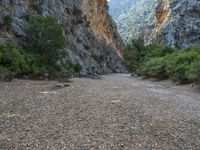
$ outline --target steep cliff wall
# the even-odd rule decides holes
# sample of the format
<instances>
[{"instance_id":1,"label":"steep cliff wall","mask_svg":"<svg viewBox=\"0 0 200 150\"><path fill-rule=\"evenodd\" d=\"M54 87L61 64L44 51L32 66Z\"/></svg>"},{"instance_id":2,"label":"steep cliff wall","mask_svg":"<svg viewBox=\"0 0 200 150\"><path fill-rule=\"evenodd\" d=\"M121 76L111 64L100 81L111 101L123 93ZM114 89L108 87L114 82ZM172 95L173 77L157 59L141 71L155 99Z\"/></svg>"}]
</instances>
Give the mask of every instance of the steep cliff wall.
<instances>
[{"instance_id":1,"label":"steep cliff wall","mask_svg":"<svg viewBox=\"0 0 200 150\"><path fill-rule=\"evenodd\" d=\"M169 15L169 1L167 0L158 0L158 4L156 8L156 12L157 24L157 29L160 30L161 25L166 21L168 21Z\"/></svg>"},{"instance_id":2,"label":"steep cliff wall","mask_svg":"<svg viewBox=\"0 0 200 150\"><path fill-rule=\"evenodd\" d=\"M108 13L108 7L107 0L88 0L84 0L82 6L83 11L89 23L93 30L99 38L101 38L105 39L107 43L111 44L116 48L119 55L123 54L122 53L123 46L123 42L117 31L117 28L114 22L111 17Z\"/></svg>"},{"instance_id":3,"label":"steep cliff wall","mask_svg":"<svg viewBox=\"0 0 200 150\"><path fill-rule=\"evenodd\" d=\"M8 37L12 38L21 44L26 44L25 41L27 35L23 32L23 28L27 21L28 16L35 14L39 14L45 16L52 15L57 16L60 22L64 26L65 34L69 42L68 46L65 51L69 53L70 59L74 62L80 63L83 67L82 73L90 73L95 72L102 73L115 72L119 72L123 71L120 59L116 52L121 52L123 46L119 36L116 29L115 25L112 20L108 14L108 9L106 0L105 1L97 0L67 0L63 1L51 0L33 0L35 1L27 0L0 0L0 16L1 22L4 17L9 15L13 20L11 27L5 30L0 27L0 42L2 42Z\"/></svg>"},{"instance_id":4,"label":"steep cliff wall","mask_svg":"<svg viewBox=\"0 0 200 150\"><path fill-rule=\"evenodd\" d=\"M176 47L186 47L189 45L200 45L200 0L133 0L110 0L109 4L110 8L110 13L113 17L117 24L120 33L124 40L124 41L129 42L131 39L140 37L144 39L146 44L150 43L154 41L156 42L165 44Z\"/></svg>"},{"instance_id":5,"label":"steep cliff wall","mask_svg":"<svg viewBox=\"0 0 200 150\"><path fill-rule=\"evenodd\" d=\"M152 31L155 27L156 21L155 13L155 9L157 2L157 0L120 0L122 1L116 0L110 0L109 3L110 13L118 26L119 32L125 42L129 42L133 39L139 38L139 37L144 39L145 43L148 43L148 39L150 38Z\"/></svg>"},{"instance_id":6,"label":"steep cliff wall","mask_svg":"<svg viewBox=\"0 0 200 150\"><path fill-rule=\"evenodd\" d=\"M156 9L157 24L156 33L156 40L160 43L169 44L167 45L178 47L185 47L189 45L199 45L200 43L200 1L198 0L158 0L158 5Z\"/></svg>"}]
</instances>

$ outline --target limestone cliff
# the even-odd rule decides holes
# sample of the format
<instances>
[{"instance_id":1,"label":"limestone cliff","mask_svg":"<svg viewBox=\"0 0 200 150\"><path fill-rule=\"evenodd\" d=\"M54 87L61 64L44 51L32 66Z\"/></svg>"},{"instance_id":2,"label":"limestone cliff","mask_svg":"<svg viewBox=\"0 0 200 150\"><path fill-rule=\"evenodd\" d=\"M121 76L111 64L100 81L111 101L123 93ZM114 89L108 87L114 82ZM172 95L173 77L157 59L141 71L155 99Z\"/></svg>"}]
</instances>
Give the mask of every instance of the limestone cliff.
<instances>
[{"instance_id":1,"label":"limestone cliff","mask_svg":"<svg viewBox=\"0 0 200 150\"><path fill-rule=\"evenodd\" d=\"M108 13L108 7L107 0L97 0L93 1L89 0L84 0L82 6L83 11L87 19L87 20L90 24L90 25L97 36L97 37L105 39L108 44L112 44L117 50L118 54L121 55L122 53L123 46L123 42L120 36L117 31L117 28L114 22L111 17Z\"/></svg>"},{"instance_id":2,"label":"limestone cliff","mask_svg":"<svg viewBox=\"0 0 200 150\"><path fill-rule=\"evenodd\" d=\"M73 62L77 62L83 66L82 73L91 73L95 72L102 73L115 72L119 72L123 71L120 59L116 52L120 54L123 46L121 39L117 32L116 27L110 16L108 14L107 0L66 0L62 1L52 0L10 0L0 0L0 15L1 23L5 16L10 16L13 20L12 25L8 29L4 30L0 27L0 42L2 42L9 37L15 40L20 44L26 44L25 41L27 35L23 32L23 28L27 21L28 16L35 14L39 14L45 16L52 15L57 17L64 28L66 36L69 42L66 52L68 52L70 58Z\"/></svg>"},{"instance_id":3,"label":"limestone cliff","mask_svg":"<svg viewBox=\"0 0 200 150\"><path fill-rule=\"evenodd\" d=\"M115 20L119 30L119 32L126 43L130 42L133 39L141 38L144 39L145 43L148 43L148 39L150 38L156 23L155 11L156 3L157 5L157 0L120 0L122 1L116 0L110 0L109 2L109 6L110 10L109 11L113 18Z\"/></svg>"},{"instance_id":4,"label":"limestone cliff","mask_svg":"<svg viewBox=\"0 0 200 150\"><path fill-rule=\"evenodd\" d=\"M158 4L156 8L156 12L157 24L157 28L159 31L161 26L169 17L169 1L167 0L158 0Z\"/></svg>"},{"instance_id":5,"label":"limestone cliff","mask_svg":"<svg viewBox=\"0 0 200 150\"><path fill-rule=\"evenodd\" d=\"M186 47L189 45L200 45L200 0L133 0L110 0L109 3L110 9L110 13L113 17L117 24L119 31L125 42L129 42L131 39L140 37L144 39L146 45L155 41L159 43L165 44L176 47Z\"/></svg>"},{"instance_id":6,"label":"limestone cliff","mask_svg":"<svg viewBox=\"0 0 200 150\"><path fill-rule=\"evenodd\" d=\"M189 45L199 45L200 43L200 1L198 0L158 0L158 5L156 9L157 24L156 31L156 41L172 46L179 47L186 47Z\"/></svg>"}]
</instances>

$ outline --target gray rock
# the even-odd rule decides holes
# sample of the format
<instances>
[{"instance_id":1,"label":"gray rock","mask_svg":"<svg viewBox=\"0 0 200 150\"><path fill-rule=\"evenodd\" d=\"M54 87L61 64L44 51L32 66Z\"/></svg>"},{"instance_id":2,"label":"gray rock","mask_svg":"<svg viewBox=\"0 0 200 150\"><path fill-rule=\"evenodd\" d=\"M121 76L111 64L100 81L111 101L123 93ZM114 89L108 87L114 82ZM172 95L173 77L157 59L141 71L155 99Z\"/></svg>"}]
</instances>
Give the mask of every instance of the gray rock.
<instances>
[{"instance_id":1,"label":"gray rock","mask_svg":"<svg viewBox=\"0 0 200 150\"><path fill-rule=\"evenodd\" d=\"M64 88L65 86L65 85L61 83L57 83L59 84L56 84L56 87L60 88Z\"/></svg>"},{"instance_id":2,"label":"gray rock","mask_svg":"<svg viewBox=\"0 0 200 150\"><path fill-rule=\"evenodd\" d=\"M156 12L158 14L159 14L157 18L158 22L161 20L160 24L159 24L157 29L157 33L155 36L156 41L165 44L175 47L180 47L180 48L189 46L190 45L199 45L200 43L200 1L198 0L160 0L157 7ZM166 16L165 12L169 12Z\"/></svg>"},{"instance_id":3,"label":"gray rock","mask_svg":"<svg viewBox=\"0 0 200 150\"><path fill-rule=\"evenodd\" d=\"M106 1L104 0L104 3L99 3L99 7L88 4L93 4L93 0L83 0L81 3L80 0L66 0L62 1L52 0L34 1L30 0L24 1L18 0L14 0L12 4L10 0L1 0L0 3L1 12L0 19L7 14L11 14L13 21L10 31L8 33L1 35L0 33L0 42L4 40L4 38L9 37L13 37L20 45L27 46L26 40L27 36L25 34L23 29L27 22L27 16L38 13L46 16L50 15L57 16L60 22L64 27L65 31L65 35L68 40L68 47L64 50L69 54L69 58L64 59L66 60L61 60L62 62L66 62L70 59L73 63L80 63L83 67L82 72L87 74L87 69L92 73L97 72L101 74L109 73L114 71L116 67L119 68L119 71L123 71L124 67L122 66L120 57L117 55L116 48L112 45L123 44L118 42L120 38L117 32L116 26L108 14L108 8L105 4ZM101 9L102 13L102 19L106 18L106 20L102 20L102 22L106 23L106 26L102 26L100 29L107 28L108 33L101 33L100 31L97 37L96 31L89 25L88 17L83 10L88 7L90 11L89 14L94 10ZM106 37L112 37L112 42L114 43L108 44L103 35L106 35ZM110 61L105 57L112 57L114 60ZM37 5L37 10L33 5ZM91 69L95 66L95 70ZM101 2L100 0L97 1Z\"/></svg>"}]
</instances>

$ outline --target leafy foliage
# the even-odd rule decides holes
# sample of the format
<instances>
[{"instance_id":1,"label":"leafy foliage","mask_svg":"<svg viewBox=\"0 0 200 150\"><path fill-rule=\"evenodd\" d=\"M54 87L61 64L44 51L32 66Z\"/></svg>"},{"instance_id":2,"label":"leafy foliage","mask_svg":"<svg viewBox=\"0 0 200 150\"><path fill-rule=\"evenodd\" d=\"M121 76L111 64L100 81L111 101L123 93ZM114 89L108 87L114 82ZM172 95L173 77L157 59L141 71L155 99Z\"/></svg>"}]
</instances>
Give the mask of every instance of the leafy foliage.
<instances>
[{"instance_id":1,"label":"leafy foliage","mask_svg":"<svg viewBox=\"0 0 200 150\"><path fill-rule=\"evenodd\" d=\"M3 20L3 24L4 26L8 26L11 25L11 24L13 21L12 17L8 15L4 17Z\"/></svg>"},{"instance_id":2,"label":"leafy foliage","mask_svg":"<svg viewBox=\"0 0 200 150\"><path fill-rule=\"evenodd\" d=\"M7 68L7 70L14 72L17 74L20 73L26 73L30 71L30 64L26 62L29 62L30 60L29 55L24 52L22 48L13 43L13 42L9 40L4 43L5 44L0 45L0 63L1 67Z\"/></svg>"},{"instance_id":3,"label":"leafy foliage","mask_svg":"<svg viewBox=\"0 0 200 150\"><path fill-rule=\"evenodd\" d=\"M170 54L177 51L176 50L176 49L166 45L157 44L153 43L154 44L151 44L147 46L146 47L146 55L145 53L146 60L147 60L154 57L162 57L168 54Z\"/></svg>"},{"instance_id":4,"label":"leafy foliage","mask_svg":"<svg viewBox=\"0 0 200 150\"><path fill-rule=\"evenodd\" d=\"M136 71L142 62L145 56L146 48L145 50L144 42L140 39L136 40L133 40L131 44L127 45L125 49L124 50L123 57L124 55L124 60L125 60L124 62L128 70L132 72L132 71Z\"/></svg>"},{"instance_id":5,"label":"leafy foliage","mask_svg":"<svg viewBox=\"0 0 200 150\"><path fill-rule=\"evenodd\" d=\"M0 67L0 79L6 81L11 81L13 78L12 73L8 70L5 68L1 66Z\"/></svg>"},{"instance_id":6,"label":"leafy foliage","mask_svg":"<svg viewBox=\"0 0 200 150\"><path fill-rule=\"evenodd\" d=\"M28 24L25 29L25 31L28 36L28 41L27 41L30 46L30 49L34 52L39 54L42 58L43 63L51 65L55 65L57 61L66 56L64 54L61 49L65 48L67 43L66 44L66 39L64 36L64 32L56 17L50 16L45 17L38 15L34 15L36 16L30 16L28 23Z\"/></svg>"},{"instance_id":7,"label":"leafy foliage","mask_svg":"<svg viewBox=\"0 0 200 150\"><path fill-rule=\"evenodd\" d=\"M0 21L0 28L2 28L4 30L9 30L9 28L11 25L13 21L13 18L9 15L8 15L4 16L5 17L1 20Z\"/></svg>"},{"instance_id":8,"label":"leafy foliage","mask_svg":"<svg viewBox=\"0 0 200 150\"><path fill-rule=\"evenodd\" d=\"M82 69L83 68L80 64L76 63L78 64L73 64L73 68L76 73L79 73Z\"/></svg>"},{"instance_id":9,"label":"leafy foliage","mask_svg":"<svg viewBox=\"0 0 200 150\"><path fill-rule=\"evenodd\" d=\"M67 53L63 50L67 45L66 38L65 38L63 29L61 25L58 21L56 17L50 16L45 17L37 15L28 17L28 23L25 27L24 31L26 32L27 38L27 45L26 50L16 44L12 40L8 40L3 44L0 45L0 77L5 75L10 80L12 75L16 76L27 75L34 77L47 75L47 74L53 77L58 75L58 76L62 75L67 74L67 75L72 74L75 72L81 72L82 66L78 64L71 63L68 59ZM9 18L7 24L9 23Z\"/></svg>"},{"instance_id":10,"label":"leafy foliage","mask_svg":"<svg viewBox=\"0 0 200 150\"><path fill-rule=\"evenodd\" d=\"M163 56L164 57L156 57L144 62L140 69L140 73L144 75L152 77L165 78L169 78L175 81L177 81L181 83L188 83L196 81L199 81L200 69L199 70L200 62L200 51L199 51L196 49L189 49L191 50L179 51Z\"/></svg>"},{"instance_id":11,"label":"leafy foliage","mask_svg":"<svg viewBox=\"0 0 200 150\"><path fill-rule=\"evenodd\" d=\"M153 58L146 62L142 65L140 67L140 71L139 69L140 74L147 76L156 77L161 79L166 78L168 77L166 73L166 65L163 57L156 57L158 58Z\"/></svg>"},{"instance_id":12,"label":"leafy foliage","mask_svg":"<svg viewBox=\"0 0 200 150\"><path fill-rule=\"evenodd\" d=\"M168 46L165 45L153 44L146 46L144 46L143 42L140 40L134 40L131 44L127 45L124 51L124 57L125 63L128 69L139 74L151 77L154 77L162 79L165 78L169 78L175 81L177 81L181 83L187 83L196 81L200 81L200 47L188 47L187 49L183 50L177 50Z\"/></svg>"}]
</instances>

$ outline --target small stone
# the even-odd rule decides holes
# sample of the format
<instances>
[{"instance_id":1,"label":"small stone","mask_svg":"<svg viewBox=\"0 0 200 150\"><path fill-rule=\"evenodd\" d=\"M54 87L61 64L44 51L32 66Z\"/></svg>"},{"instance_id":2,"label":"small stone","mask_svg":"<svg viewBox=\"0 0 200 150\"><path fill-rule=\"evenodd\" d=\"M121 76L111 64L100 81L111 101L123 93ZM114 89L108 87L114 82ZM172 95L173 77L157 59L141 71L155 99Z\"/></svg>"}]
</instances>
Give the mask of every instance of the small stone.
<instances>
[{"instance_id":1,"label":"small stone","mask_svg":"<svg viewBox=\"0 0 200 150\"><path fill-rule=\"evenodd\" d=\"M64 88L66 86L64 84L58 83L60 84L56 84L56 87L60 88Z\"/></svg>"}]
</instances>

